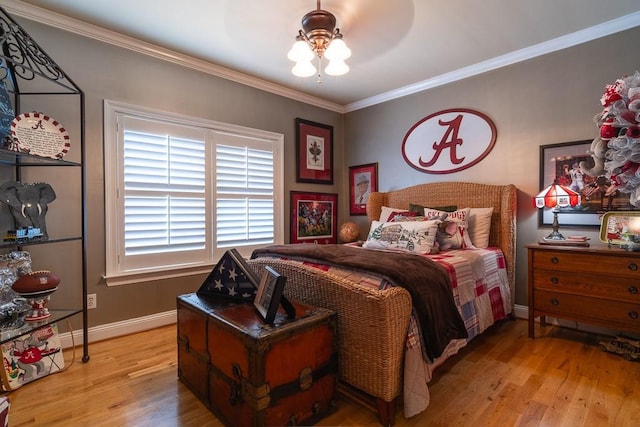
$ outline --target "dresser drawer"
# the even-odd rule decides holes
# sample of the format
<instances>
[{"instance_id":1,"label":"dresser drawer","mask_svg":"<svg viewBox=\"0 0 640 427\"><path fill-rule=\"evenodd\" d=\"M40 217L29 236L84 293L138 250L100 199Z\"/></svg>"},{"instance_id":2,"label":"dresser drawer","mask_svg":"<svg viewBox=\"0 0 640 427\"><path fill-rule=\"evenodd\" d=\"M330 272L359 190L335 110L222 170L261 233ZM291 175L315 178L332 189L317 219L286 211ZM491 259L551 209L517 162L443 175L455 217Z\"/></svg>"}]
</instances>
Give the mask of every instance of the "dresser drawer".
<instances>
[{"instance_id":1,"label":"dresser drawer","mask_svg":"<svg viewBox=\"0 0 640 427\"><path fill-rule=\"evenodd\" d=\"M565 292L621 301L631 303L640 304L640 279L625 277L621 278L608 275L588 274L535 268L533 272L534 286L536 290L541 289L545 290Z\"/></svg>"},{"instance_id":2,"label":"dresser drawer","mask_svg":"<svg viewBox=\"0 0 640 427\"><path fill-rule=\"evenodd\" d=\"M550 315L557 315L558 317L589 321L610 326L616 326L627 330L640 331L640 304L629 303L593 298L586 296L569 294L558 292L543 290L536 290L534 303L535 309Z\"/></svg>"},{"instance_id":3,"label":"dresser drawer","mask_svg":"<svg viewBox=\"0 0 640 427\"><path fill-rule=\"evenodd\" d=\"M536 251L534 255L534 262L535 268L540 268L561 271L567 271L585 276L590 273L614 276L618 278L623 277L640 279L640 258L626 255L625 252L620 252L614 255L604 255L594 256L593 254L585 253L548 250L550 251Z\"/></svg>"}]
</instances>

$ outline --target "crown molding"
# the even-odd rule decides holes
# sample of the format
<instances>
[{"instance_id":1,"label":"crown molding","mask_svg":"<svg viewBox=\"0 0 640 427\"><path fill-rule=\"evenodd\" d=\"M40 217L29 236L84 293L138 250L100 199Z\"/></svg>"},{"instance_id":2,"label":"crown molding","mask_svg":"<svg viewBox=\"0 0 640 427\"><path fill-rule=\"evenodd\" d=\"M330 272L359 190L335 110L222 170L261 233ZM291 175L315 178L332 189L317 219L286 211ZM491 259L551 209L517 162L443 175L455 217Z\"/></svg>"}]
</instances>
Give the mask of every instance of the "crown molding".
<instances>
[{"instance_id":1,"label":"crown molding","mask_svg":"<svg viewBox=\"0 0 640 427\"><path fill-rule=\"evenodd\" d=\"M640 26L640 12L636 12L598 25L547 41L478 63L413 84L352 103L345 105L346 113L413 94L477 75L500 68L590 41Z\"/></svg>"},{"instance_id":2,"label":"crown molding","mask_svg":"<svg viewBox=\"0 0 640 427\"><path fill-rule=\"evenodd\" d=\"M193 57L186 55L69 17L16 0L4 0L2 5L8 12L24 18L86 37L170 62L284 97L328 110L343 114L417 93L550 53L640 26L640 12L636 12L560 37L525 48L419 82L386 92L345 105L338 104L279 85Z\"/></svg>"},{"instance_id":3,"label":"crown molding","mask_svg":"<svg viewBox=\"0 0 640 427\"><path fill-rule=\"evenodd\" d=\"M92 39L123 48L222 78L251 87L342 114L345 112L344 106L291 89L187 55L180 53L109 30L41 8L15 0L3 1L2 7L11 14Z\"/></svg>"}]
</instances>

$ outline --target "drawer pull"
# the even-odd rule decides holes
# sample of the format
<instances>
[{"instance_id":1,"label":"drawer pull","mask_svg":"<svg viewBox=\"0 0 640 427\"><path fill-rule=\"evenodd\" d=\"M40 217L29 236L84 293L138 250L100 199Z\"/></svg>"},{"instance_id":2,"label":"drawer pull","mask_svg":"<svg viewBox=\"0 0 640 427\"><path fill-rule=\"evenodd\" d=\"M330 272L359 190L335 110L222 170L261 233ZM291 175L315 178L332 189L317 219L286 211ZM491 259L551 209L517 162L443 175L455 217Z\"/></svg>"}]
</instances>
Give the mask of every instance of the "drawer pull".
<instances>
[{"instance_id":1,"label":"drawer pull","mask_svg":"<svg viewBox=\"0 0 640 427\"><path fill-rule=\"evenodd\" d=\"M632 294L637 294L638 292L638 288L635 286L630 286L628 289L628 291Z\"/></svg>"},{"instance_id":2,"label":"drawer pull","mask_svg":"<svg viewBox=\"0 0 640 427\"><path fill-rule=\"evenodd\" d=\"M554 298L550 300L551 304L555 306L558 306L559 304L559 300L555 298Z\"/></svg>"},{"instance_id":3,"label":"drawer pull","mask_svg":"<svg viewBox=\"0 0 640 427\"><path fill-rule=\"evenodd\" d=\"M554 256L550 260L552 264L557 264L559 263L559 259L558 258Z\"/></svg>"},{"instance_id":4,"label":"drawer pull","mask_svg":"<svg viewBox=\"0 0 640 427\"><path fill-rule=\"evenodd\" d=\"M637 264L633 263L631 263L628 265L628 269L632 271L637 271L638 269L638 268Z\"/></svg>"},{"instance_id":5,"label":"drawer pull","mask_svg":"<svg viewBox=\"0 0 640 427\"><path fill-rule=\"evenodd\" d=\"M636 311L632 311L628 313L629 317L632 319L637 319L638 317L638 313Z\"/></svg>"},{"instance_id":6,"label":"drawer pull","mask_svg":"<svg viewBox=\"0 0 640 427\"><path fill-rule=\"evenodd\" d=\"M558 284L559 280L557 277L553 277L550 279L552 284Z\"/></svg>"}]
</instances>

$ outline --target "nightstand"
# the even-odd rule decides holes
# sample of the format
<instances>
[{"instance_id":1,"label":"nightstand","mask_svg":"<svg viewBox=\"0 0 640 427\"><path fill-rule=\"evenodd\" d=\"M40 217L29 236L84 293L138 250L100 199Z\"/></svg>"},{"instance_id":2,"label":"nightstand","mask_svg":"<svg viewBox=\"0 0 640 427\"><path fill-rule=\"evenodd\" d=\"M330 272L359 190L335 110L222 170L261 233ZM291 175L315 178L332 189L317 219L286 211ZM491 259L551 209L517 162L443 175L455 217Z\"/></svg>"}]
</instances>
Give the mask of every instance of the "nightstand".
<instances>
[{"instance_id":1,"label":"nightstand","mask_svg":"<svg viewBox=\"0 0 640 427\"><path fill-rule=\"evenodd\" d=\"M528 250L529 337L534 339L534 318L540 316L541 327L546 325L546 315L602 326L615 330L640 333L640 252L632 252L602 244L596 244L589 247L573 247L532 244L526 246Z\"/></svg>"}]
</instances>

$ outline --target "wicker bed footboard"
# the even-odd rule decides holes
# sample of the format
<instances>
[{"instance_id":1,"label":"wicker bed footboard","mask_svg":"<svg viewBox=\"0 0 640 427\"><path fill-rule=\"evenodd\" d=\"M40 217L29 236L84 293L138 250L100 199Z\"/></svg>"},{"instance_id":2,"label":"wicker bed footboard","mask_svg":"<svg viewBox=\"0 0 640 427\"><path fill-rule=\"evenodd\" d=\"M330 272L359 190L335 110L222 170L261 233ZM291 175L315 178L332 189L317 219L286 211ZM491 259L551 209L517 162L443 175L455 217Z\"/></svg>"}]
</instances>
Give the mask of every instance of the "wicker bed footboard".
<instances>
[{"instance_id":1,"label":"wicker bed footboard","mask_svg":"<svg viewBox=\"0 0 640 427\"><path fill-rule=\"evenodd\" d=\"M354 387L386 402L390 402L400 395L402 388L402 369L406 336L411 314L411 297L405 289L396 287L381 291L376 291L327 273L319 269L272 258L259 258L248 261L249 265L258 273L267 265L286 277L285 295L291 299L330 309L337 313L339 372L340 379Z\"/></svg>"}]
</instances>

